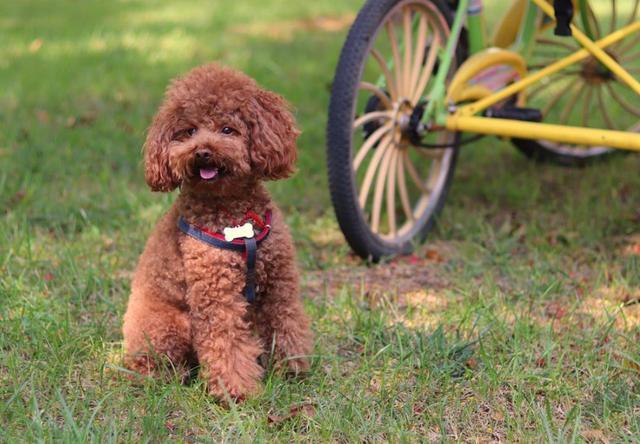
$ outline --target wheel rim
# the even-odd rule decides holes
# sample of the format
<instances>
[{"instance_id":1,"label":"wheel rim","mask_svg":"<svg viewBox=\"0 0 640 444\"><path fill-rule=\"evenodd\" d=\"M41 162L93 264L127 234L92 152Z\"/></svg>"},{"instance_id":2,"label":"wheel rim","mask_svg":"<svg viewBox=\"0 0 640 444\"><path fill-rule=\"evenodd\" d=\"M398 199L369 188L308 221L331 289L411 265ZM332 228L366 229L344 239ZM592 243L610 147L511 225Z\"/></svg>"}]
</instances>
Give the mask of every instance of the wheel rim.
<instances>
[{"instance_id":1,"label":"wheel rim","mask_svg":"<svg viewBox=\"0 0 640 444\"><path fill-rule=\"evenodd\" d=\"M589 57L579 65L574 65L543 80L541 84L530 91L528 95L528 106L540 109L546 123L608 129L622 131L640 132L640 107L633 104L637 99L635 93L605 68L594 57ZM589 22L596 40L607 34L634 22L638 17L640 10L640 0L610 0L606 2L591 2ZM539 35L532 56L531 72L544 67L556 60L578 50L578 44L570 39L553 36L553 31L550 27ZM634 76L640 74L640 33L636 33L607 48L606 52ZM572 145L546 141L537 141L545 148L560 154L575 157L594 157L612 151L610 147L598 146Z\"/></svg>"},{"instance_id":2,"label":"wheel rim","mask_svg":"<svg viewBox=\"0 0 640 444\"><path fill-rule=\"evenodd\" d=\"M446 45L449 29L446 20L432 2L417 0L404 0L396 4L386 15L371 42L361 68L358 91L352 114L351 156L359 207L372 232L384 241L396 244L408 241L424 226L437 209L439 197L445 189L449 170L454 159L455 148L447 148L427 150L416 148L411 142L408 135L412 113L431 84L437 64L438 51ZM428 134L424 140L430 143L453 144L455 135L448 132ZM373 101L375 108L367 108Z\"/></svg>"}]
</instances>

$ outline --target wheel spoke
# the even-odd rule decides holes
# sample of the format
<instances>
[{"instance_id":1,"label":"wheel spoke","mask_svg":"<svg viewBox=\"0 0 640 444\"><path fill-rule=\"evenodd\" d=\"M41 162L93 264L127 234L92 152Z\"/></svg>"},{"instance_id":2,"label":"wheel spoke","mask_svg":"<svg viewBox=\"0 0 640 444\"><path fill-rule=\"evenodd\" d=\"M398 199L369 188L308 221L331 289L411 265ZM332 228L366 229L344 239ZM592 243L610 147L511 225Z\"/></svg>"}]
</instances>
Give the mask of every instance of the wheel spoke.
<instances>
[{"instance_id":1,"label":"wheel spoke","mask_svg":"<svg viewBox=\"0 0 640 444\"><path fill-rule=\"evenodd\" d=\"M395 205L395 190L398 158L400 154L398 149L393 149L390 160L386 194L388 226L390 232L394 237L397 236L396 214Z\"/></svg>"},{"instance_id":2,"label":"wheel spoke","mask_svg":"<svg viewBox=\"0 0 640 444\"><path fill-rule=\"evenodd\" d=\"M637 43L640 42L640 32L636 32L638 33L629 40L625 42L624 39L620 42L618 47L617 48L617 52L625 54L624 53L635 48Z\"/></svg>"},{"instance_id":3,"label":"wheel spoke","mask_svg":"<svg viewBox=\"0 0 640 444\"><path fill-rule=\"evenodd\" d=\"M425 15L421 13L418 28L418 33L415 52L412 70L411 69L410 84L410 95L413 91L414 86L415 87L418 80L418 76L420 71L420 67L424 61L425 56L424 52L425 52L427 32L427 19Z\"/></svg>"},{"instance_id":4,"label":"wheel spoke","mask_svg":"<svg viewBox=\"0 0 640 444\"><path fill-rule=\"evenodd\" d=\"M580 79L576 76L569 84L566 88L560 89L556 95L550 100L546 104L542 111L542 116L547 116L549 111L555 106L558 101L566 92L568 90L575 87L578 83Z\"/></svg>"},{"instance_id":5,"label":"wheel spoke","mask_svg":"<svg viewBox=\"0 0 640 444\"><path fill-rule=\"evenodd\" d=\"M593 95L593 90L596 88L589 86L587 90L585 98L583 103L582 124L583 128L588 126L588 121L591 111L590 107Z\"/></svg>"},{"instance_id":6,"label":"wheel spoke","mask_svg":"<svg viewBox=\"0 0 640 444\"><path fill-rule=\"evenodd\" d=\"M557 51L554 52L550 51L537 51L534 57L537 63L528 65L529 69L534 67L539 69L544 68L558 61L559 58L563 58L568 54L564 53L561 53Z\"/></svg>"},{"instance_id":7,"label":"wheel spoke","mask_svg":"<svg viewBox=\"0 0 640 444\"><path fill-rule=\"evenodd\" d=\"M569 79L569 77L565 77L562 72L558 72L553 74L547 78L547 83L542 83L533 90L529 93L527 93L527 98L532 99L541 92L548 88L552 81L561 81ZM564 77L560 79L554 80L558 77Z\"/></svg>"},{"instance_id":8,"label":"wheel spoke","mask_svg":"<svg viewBox=\"0 0 640 444\"><path fill-rule=\"evenodd\" d=\"M353 162L353 168L354 172L357 171L361 163L364 159L370 150L393 126L393 122L388 122L388 123L379 128L373 133L369 136L361 147ZM379 144L378 149L380 149L380 145L384 145L384 141Z\"/></svg>"},{"instance_id":9,"label":"wheel spoke","mask_svg":"<svg viewBox=\"0 0 640 444\"><path fill-rule=\"evenodd\" d=\"M369 164L367 170L364 180L360 189L359 197L359 201L361 208L365 209L366 202L375 173L377 171L378 165L383 156L390 148L393 145L392 141L392 137L386 137L379 146Z\"/></svg>"},{"instance_id":10,"label":"wheel spoke","mask_svg":"<svg viewBox=\"0 0 640 444\"><path fill-rule=\"evenodd\" d=\"M420 148L415 151L421 156L430 159L440 159L444 153L445 149L443 148Z\"/></svg>"},{"instance_id":11,"label":"wheel spoke","mask_svg":"<svg viewBox=\"0 0 640 444\"><path fill-rule=\"evenodd\" d=\"M405 7L403 11L404 44L403 82L404 88L401 93L404 97L410 95L411 83L411 65L413 52L411 8Z\"/></svg>"},{"instance_id":12,"label":"wheel spoke","mask_svg":"<svg viewBox=\"0 0 640 444\"><path fill-rule=\"evenodd\" d=\"M607 110L608 108L606 105L604 100L603 89L600 84L597 88L598 104L603 113L603 118L606 124L609 129L616 129L616 127L611 119Z\"/></svg>"},{"instance_id":13,"label":"wheel spoke","mask_svg":"<svg viewBox=\"0 0 640 444\"><path fill-rule=\"evenodd\" d=\"M574 93L568 101L560 116L560 124L566 124L582 92L586 86L586 83L579 83L574 89Z\"/></svg>"},{"instance_id":14,"label":"wheel spoke","mask_svg":"<svg viewBox=\"0 0 640 444\"><path fill-rule=\"evenodd\" d=\"M434 37L431 43L431 47L429 51L428 56L415 89L411 92L410 103L417 103L422 93L426 86L436 62L440 41L438 35L434 33Z\"/></svg>"},{"instance_id":15,"label":"wheel spoke","mask_svg":"<svg viewBox=\"0 0 640 444\"><path fill-rule=\"evenodd\" d=\"M635 0L634 6L632 12L628 21L626 25L628 25L632 24L635 20L637 16L638 11L640 4L640 0Z\"/></svg>"},{"instance_id":16,"label":"wheel spoke","mask_svg":"<svg viewBox=\"0 0 640 444\"><path fill-rule=\"evenodd\" d=\"M608 90L611 95L626 111L640 117L640 108L637 108L627 102L615 91L613 87L610 83L606 83Z\"/></svg>"},{"instance_id":17,"label":"wheel spoke","mask_svg":"<svg viewBox=\"0 0 640 444\"><path fill-rule=\"evenodd\" d=\"M553 74L549 77L551 78L551 76L556 77L554 76L568 77L580 75L582 71L578 70L563 70L562 72ZM530 70L537 69L545 68L547 66L551 63L551 61L548 63L542 63L538 65L532 65L528 67Z\"/></svg>"},{"instance_id":18,"label":"wheel spoke","mask_svg":"<svg viewBox=\"0 0 640 444\"><path fill-rule=\"evenodd\" d=\"M369 82L361 81L359 87L359 89L368 91L372 93L378 97L386 109L391 109L393 106L391 101L387 94L380 88L373 84Z\"/></svg>"},{"instance_id":19,"label":"wheel spoke","mask_svg":"<svg viewBox=\"0 0 640 444\"><path fill-rule=\"evenodd\" d=\"M414 221L414 216L411 207L407 189L404 163L402 158L404 157L404 152L399 152L397 162L397 171L398 187L401 201L403 209L408 220L412 222Z\"/></svg>"},{"instance_id":20,"label":"wheel spoke","mask_svg":"<svg viewBox=\"0 0 640 444\"><path fill-rule=\"evenodd\" d=\"M376 182L372 211L372 231L378 234L379 228L384 187L387 178L387 174L390 164L390 159L395 150L395 143L393 142L389 145L390 147L386 151L382 159Z\"/></svg>"},{"instance_id":21,"label":"wheel spoke","mask_svg":"<svg viewBox=\"0 0 640 444\"><path fill-rule=\"evenodd\" d=\"M628 41L626 43L624 39L613 46L617 53L624 53L628 50L633 49L640 40L640 33L634 37L633 37ZM640 0L635 0L633 7L630 14L629 18L626 23L625 26L631 25L636 19L638 12L640 4ZM625 58L622 59L625 60Z\"/></svg>"},{"instance_id":22,"label":"wheel spoke","mask_svg":"<svg viewBox=\"0 0 640 444\"><path fill-rule=\"evenodd\" d=\"M578 50L578 47L567 42L545 37L540 37L536 39L537 44L538 43L547 44L549 45L558 46L566 49L570 51L570 52L574 52Z\"/></svg>"},{"instance_id":23,"label":"wheel spoke","mask_svg":"<svg viewBox=\"0 0 640 444\"><path fill-rule=\"evenodd\" d=\"M392 101L398 99L398 94L395 83L386 63L379 51L372 47L371 53L374 58L380 67L382 71L385 78L386 84L389 89Z\"/></svg>"},{"instance_id":24,"label":"wheel spoke","mask_svg":"<svg viewBox=\"0 0 640 444\"><path fill-rule=\"evenodd\" d=\"M640 58L640 52L636 52L625 56L620 59L623 62L631 62L635 61L639 56Z\"/></svg>"},{"instance_id":25,"label":"wheel spoke","mask_svg":"<svg viewBox=\"0 0 640 444\"><path fill-rule=\"evenodd\" d=\"M402 82L402 68L399 49L398 43L394 27L391 20L390 20L385 23L386 31L391 44L391 47L393 58L394 69L396 82L395 83L396 89L398 96L402 96L404 93L404 86Z\"/></svg>"},{"instance_id":26,"label":"wheel spoke","mask_svg":"<svg viewBox=\"0 0 640 444\"><path fill-rule=\"evenodd\" d=\"M355 129L365 124L374 120L383 119L392 119L392 111L372 111L361 116L354 121L352 128Z\"/></svg>"},{"instance_id":27,"label":"wheel spoke","mask_svg":"<svg viewBox=\"0 0 640 444\"><path fill-rule=\"evenodd\" d=\"M592 22L594 26L595 35L593 40L598 40L600 39L602 34L601 32L600 25L594 12L592 8L588 7L589 14L592 20Z\"/></svg>"},{"instance_id":28,"label":"wheel spoke","mask_svg":"<svg viewBox=\"0 0 640 444\"><path fill-rule=\"evenodd\" d=\"M609 33L613 33L616 28L617 16L616 0L612 0L611 3L612 3L611 10L611 18L610 29Z\"/></svg>"},{"instance_id":29,"label":"wheel spoke","mask_svg":"<svg viewBox=\"0 0 640 444\"><path fill-rule=\"evenodd\" d=\"M410 159L407 151L404 151L403 156L403 161L408 172L410 176L414 182L417 188L424 194L428 194L431 192L426 185L422 181L419 176L419 175Z\"/></svg>"}]
</instances>

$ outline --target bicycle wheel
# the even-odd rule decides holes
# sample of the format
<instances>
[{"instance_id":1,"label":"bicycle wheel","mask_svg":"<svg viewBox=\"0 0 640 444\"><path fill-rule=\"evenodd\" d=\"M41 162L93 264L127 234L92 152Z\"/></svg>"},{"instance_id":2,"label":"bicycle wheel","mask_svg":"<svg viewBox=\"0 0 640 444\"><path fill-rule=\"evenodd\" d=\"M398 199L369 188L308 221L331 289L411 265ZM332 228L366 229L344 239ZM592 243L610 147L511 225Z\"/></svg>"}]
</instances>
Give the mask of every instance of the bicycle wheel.
<instances>
[{"instance_id":1,"label":"bicycle wheel","mask_svg":"<svg viewBox=\"0 0 640 444\"><path fill-rule=\"evenodd\" d=\"M542 110L544 122L549 123L635 132L640 132L640 109L637 105L637 95L593 56L583 61L547 78L528 92L528 106ZM568 166L580 166L609 155L616 150L606 146L591 146L575 145L539 140L512 139L514 145L527 156L540 161L549 161ZM640 0L590 1L589 24L595 40L599 39L623 26L633 23L639 16ZM531 60L530 72L543 68L549 64L579 49L578 44L570 38L555 37L551 25L538 36ZM640 73L640 34L636 33L607 48L606 52L633 75ZM575 21L582 28L582 20L578 17Z\"/></svg>"},{"instance_id":2,"label":"bicycle wheel","mask_svg":"<svg viewBox=\"0 0 640 444\"><path fill-rule=\"evenodd\" d=\"M419 149L414 144L418 119L414 118L425 105L423 94L428 91L438 69L438 52L445 47L450 31L451 13L441 0L369 0L359 13L348 35L337 66L330 101L327 134L327 157L331 197L339 224L350 246L361 257L376 260L383 256L410 252L414 241L423 239L433 224L436 216L443 204L453 173L457 155L457 134L445 131L426 134L422 142L448 146L440 149ZM464 57L460 44L448 76L453 73Z\"/></svg>"}]
</instances>

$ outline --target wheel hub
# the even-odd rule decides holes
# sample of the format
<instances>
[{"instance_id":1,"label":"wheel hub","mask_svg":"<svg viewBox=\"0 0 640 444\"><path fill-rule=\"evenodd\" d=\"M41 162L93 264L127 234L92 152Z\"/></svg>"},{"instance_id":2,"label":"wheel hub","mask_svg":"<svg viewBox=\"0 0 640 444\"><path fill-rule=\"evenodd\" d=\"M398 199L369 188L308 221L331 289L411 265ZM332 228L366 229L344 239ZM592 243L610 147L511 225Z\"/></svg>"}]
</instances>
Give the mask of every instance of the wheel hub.
<instances>
[{"instance_id":1,"label":"wheel hub","mask_svg":"<svg viewBox=\"0 0 640 444\"><path fill-rule=\"evenodd\" d=\"M602 84L616 79L613 73L597 59L593 57L589 57L585 62L583 62L580 74L588 84L597 85ZM605 52L618 63L618 60L616 55L608 51Z\"/></svg>"},{"instance_id":2,"label":"wheel hub","mask_svg":"<svg viewBox=\"0 0 640 444\"><path fill-rule=\"evenodd\" d=\"M420 101L413 109L409 120L409 124L404 134L409 141L414 145L419 145L421 141L425 131L421 128L421 123L428 101Z\"/></svg>"},{"instance_id":3,"label":"wheel hub","mask_svg":"<svg viewBox=\"0 0 640 444\"><path fill-rule=\"evenodd\" d=\"M413 108L409 100L402 98L397 101L394 105L394 111L393 115L394 127L403 133L403 134L409 129L410 125L411 116L413 111Z\"/></svg>"}]
</instances>

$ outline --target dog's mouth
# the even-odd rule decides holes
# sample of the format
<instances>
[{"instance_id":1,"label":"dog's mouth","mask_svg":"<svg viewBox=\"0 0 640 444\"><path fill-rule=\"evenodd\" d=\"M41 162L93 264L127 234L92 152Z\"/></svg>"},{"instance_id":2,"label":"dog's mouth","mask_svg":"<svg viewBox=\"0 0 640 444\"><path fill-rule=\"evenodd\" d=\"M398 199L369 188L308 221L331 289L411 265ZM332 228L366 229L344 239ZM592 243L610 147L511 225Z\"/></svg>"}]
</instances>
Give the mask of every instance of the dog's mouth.
<instances>
[{"instance_id":1,"label":"dog's mouth","mask_svg":"<svg viewBox=\"0 0 640 444\"><path fill-rule=\"evenodd\" d=\"M214 180L219 174L219 169L215 167L205 167L203 168L199 168L199 175L201 179L207 181Z\"/></svg>"},{"instance_id":2,"label":"dog's mouth","mask_svg":"<svg viewBox=\"0 0 640 444\"><path fill-rule=\"evenodd\" d=\"M197 162L197 160L193 166L192 172L192 176L204 182L212 182L225 176L228 173L224 167L214 164L210 162Z\"/></svg>"}]
</instances>

